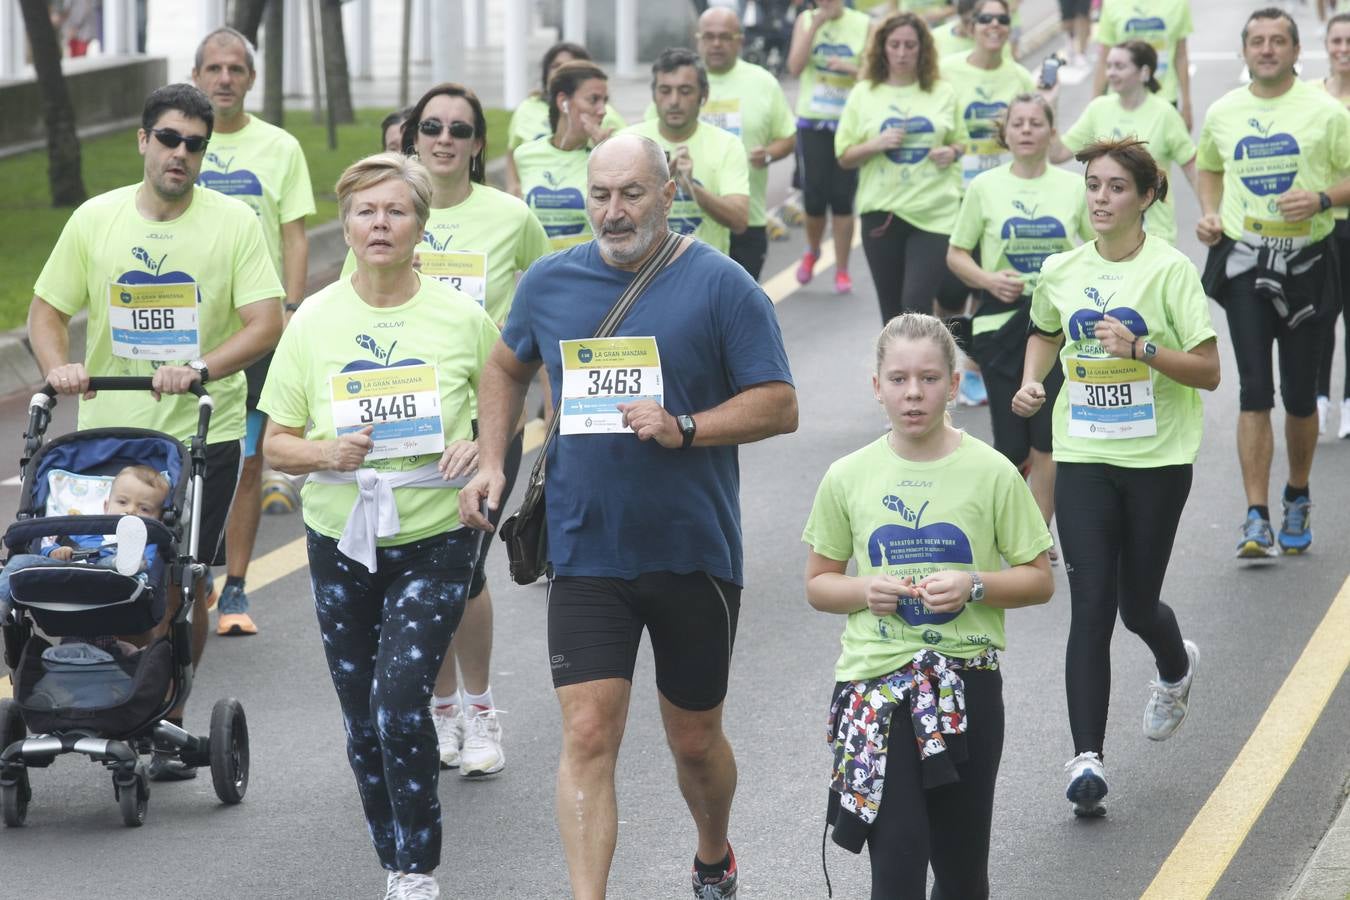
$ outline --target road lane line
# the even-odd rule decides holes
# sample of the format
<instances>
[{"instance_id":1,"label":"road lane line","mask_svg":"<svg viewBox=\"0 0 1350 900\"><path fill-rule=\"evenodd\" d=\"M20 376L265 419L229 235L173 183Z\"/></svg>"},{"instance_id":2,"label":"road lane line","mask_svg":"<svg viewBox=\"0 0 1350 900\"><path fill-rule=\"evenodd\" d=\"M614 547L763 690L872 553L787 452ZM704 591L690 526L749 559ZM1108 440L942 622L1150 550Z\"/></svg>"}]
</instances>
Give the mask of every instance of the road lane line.
<instances>
[{"instance_id":1,"label":"road lane line","mask_svg":"<svg viewBox=\"0 0 1350 900\"><path fill-rule=\"evenodd\" d=\"M1140 900L1202 900L1211 893L1300 752L1310 732L1350 664L1350 578L1347 578L1251 736L1162 866Z\"/></svg>"}]
</instances>

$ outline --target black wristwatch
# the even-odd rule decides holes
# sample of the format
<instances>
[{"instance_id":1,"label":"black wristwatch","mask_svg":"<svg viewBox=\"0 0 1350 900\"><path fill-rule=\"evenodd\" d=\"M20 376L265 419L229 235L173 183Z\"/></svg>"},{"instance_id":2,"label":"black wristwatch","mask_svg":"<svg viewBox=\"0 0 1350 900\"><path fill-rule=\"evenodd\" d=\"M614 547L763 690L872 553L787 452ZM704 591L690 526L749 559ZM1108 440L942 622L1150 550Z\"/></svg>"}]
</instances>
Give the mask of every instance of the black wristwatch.
<instances>
[{"instance_id":1,"label":"black wristwatch","mask_svg":"<svg viewBox=\"0 0 1350 900\"><path fill-rule=\"evenodd\" d=\"M286 302L284 305L284 311L290 313L296 312L300 307L300 303Z\"/></svg>"},{"instance_id":2,"label":"black wristwatch","mask_svg":"<svg viewBox=\"0 0 1350 900\"><path fill-rule=\"evenodd\" d=\"M1322 211L1328 210L1333 204L1329 194L1325 192L1319 192L1318 194L1320 209Z\"/></svg>"},{"instance_id":3,"label":"black wristwatch","mask_svg":"<svg viewBox=\"0 0 1350 900\"><path fill-rule=\"evenodd\" d=\"M692 415L685 414L677 416L677 422L683 437L681 448L682 450L687 449L691 446L694 440L696 431L696 424Z\"/></svg>"},{"instance_id":4,"label":"black wristwatch","mask_svg":"<svg viewBox=\"0 0 1350 900\"><path fill-rule=\"evenodd\" d=\"M205 361L199 358L190 361L186 364L198 373L202 384L205 384L209 378L209 371Z\"/></svg>"}]
</instances>

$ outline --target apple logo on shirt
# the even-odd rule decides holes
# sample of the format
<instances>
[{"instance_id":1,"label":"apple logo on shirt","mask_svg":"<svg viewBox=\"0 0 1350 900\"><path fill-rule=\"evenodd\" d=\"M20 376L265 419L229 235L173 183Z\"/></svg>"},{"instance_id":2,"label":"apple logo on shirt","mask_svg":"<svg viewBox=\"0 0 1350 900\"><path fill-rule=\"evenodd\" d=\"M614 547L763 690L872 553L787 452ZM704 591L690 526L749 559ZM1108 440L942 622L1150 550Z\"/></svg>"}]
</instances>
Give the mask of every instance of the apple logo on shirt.
<instances>
[{"instance_id":1,"label":"apple logo on shirt","mask_svg":"<svg viewBox=\"0 0 1350 900\"><path fill-rule=\"evenodd\" d=\"M1028 207L1019 200L1013 200L1011 204L1020 215L1005 219L1000 229L1000 238L1007 242L1005 256L1016 271L1027 273L1039 272L1044 259L1062 249L1067 237L1065 226L1057 219L1048 215L1037 216L1037 207Z\"/></svg>"},{"instance_id":2,"label":"apple logo on shirt","mask_svg":"<svg viewBox=\"0 0 1350 900\"><path fill-rule=\"evenodd\" d=\"M668 218L668 225L671 230L682 235L693 235L703 222L702 210L691 193L685 191L684 187L677 182L677 189ZM705 187L699 179L691 178L693 184L701 187Z\"/></svg>"},{"instance_id":3,"label":"apple logo on shirt","mask_svg":"<svg viewBox=\"0 0 1350 900\"><path fill-rule=\"evenodd\" d=\"M568 236L583 233L585 226L584 222L570 221L560 222L547 215L550 211L584 211L585 207L584 199L580 190L574 187L563 187L561 181L550 171L541 173L548 186L538 185L530 189L525 198L527 203L531 208L545 214L540 217L548 237Z\"/></svg>"},{"instance_id":4,"label":"apple logo on shirt","mask_svg":"<svg viewBox=\"0 0 1350 900\"><path fill-rule=\"evenodd\" d=\"M262 184L256 174L244 168L231 171L234 156L224 161L214 152L206 152L205 163L217 167L217 170L207 170L204 165L196 183L224 194L243 198L263 196Z\"/></svg>"},{"instance_id":5,"label":"apple logo on shirt","mask_svg":"<svg viewBox=\"0 0 1350 900\"><path fill-rule=\"evenodd\" d=\"M989 91L981 85L975 88L978 99L967 105L963 113L963 118L966 124L967 132L972 139L984 139L994 136L996 128L995 124L1007 107L1006 103L994 99Z\"/></svg>"},{"instance_id":6,"label":"apple logo on shirt","mask_svg":"<svg viewBox=\"0 0 1350 900\"><path fill-rule=\"evenodd\" d=\"M425 364L425 361L417 358L408 358L392 361L392 356L397 343L396 339L387 349L382 348L374 338L365 334L358 334L355 339L356 344L376 358L374 361L367 359L360 359L349 362L340 371L344 373L376 369ZM359 382L349 382L347 386L349 393L355 383L359 392Z\"/></svg>"},{"instance_id":7,"label":"apple logo on shirt","mask_svg":"<svg viewBox=\"0 0 1350 900\"><path fill-rule=\"evenodd\" d=\"M886 151L886 157L893 163L904 165L916 164L926 158L930 148L926 144L910 146L911 141L916 135L935 134L935 128L929 119L919 116L909 116L902 110L893 105L888 108L894 115L887 117L881 124L879 132L892 128L900 128L905 130L904 144L900 148Z\"/></svg>"},{"instance_id":8,"label":"apple logo on shirt","mask_svg":"<svg viewBox=\"0 0 1350 900\"><path fill-rule=\"evenodd\" d=\"M842 75L846 73L837 73L828 66L832 59L838 59L851 60L855 55L853 48L847 44L838 43L829 43L830 38L827 36L825 40L815 46L812 55L812 62L817 71L831 74Z\"/></svg>"},{"instance_id":9,"label":"apple logo on shirt","mask_svg":"<svg viewBox=\"0 0 1350 900\"><path fill-rule=\"evenodd\" d=\"M1290 189L1297 173L1297 158L1301 152L1297 140L1290 134L1284 132L1270 133L1274 126L1274 119L1264 125L1254 117L1247 122L1259 135L1248 135L1239 140L1234 151L1235 161L1247 161L1249 166L1240 168L1239 173L1240 180L1251 192L1259 196L1281 194ZM1264 161L1265 165L1257 171L1249 164Z\"/></svg>"},{"instance_id":10,"label":"apple logo on shirt","mask_svg":"<svg viewBox=\"0 0 1350 900\"><path fill-rule=\"evenodd\" d=\"M945 564L973 564L973 554L969 540L960 528L949 522L932 522L922 525L922 517L930 501L926 501L916 510L909 507L897 495L887 495L881 499L884 507L900 516L903 524L887 523L874 530L868 540L869 561L874 567L915 565L941 567ZM910 625L942 624L955 618L960 613L936 613L927 611L919 598L902 598L896 613Z\"/></svg>"},{"instance_id":11,"label":"apple logo on shirt","mask_svg":"<svg viewBox=\"0 0 1350 900\"><path fill-rule=\"evenodd\" d=\"M134 285L160 283L191 283L195 280L186 272L176 270L167 272L162 271L168 255L167 253L156 261L146 249L138 246L132 249L131 255L149 271L138 269L129 270L118 276L117 281L122 284ZM129 292L121 292L119 299L124 303L128 303L132 300ZM197 303L201 303L201 293L199 285L196 290Z\"/></svg>"},{"instance_id":12,"label":"apple logo on shirt","mask_svg":"<svg viewBox=\"0 0 1350 900\"><path fill-rule=\"evenodd\" d=\"M1070 317L1068 330L1071 338L1076 341L1085 340L1095 340L1095 325L1105 315L1109 315L1117 319L1138 337L1146 337L1149 333L1149 329L1143 317L1134 309L1126 307L1107 308L1114 294L1103 299L1099 291L1094 287L1086 287L1082 293L1094 304L1093 308L1079 310Z\"/></svg>"}]
</instances>

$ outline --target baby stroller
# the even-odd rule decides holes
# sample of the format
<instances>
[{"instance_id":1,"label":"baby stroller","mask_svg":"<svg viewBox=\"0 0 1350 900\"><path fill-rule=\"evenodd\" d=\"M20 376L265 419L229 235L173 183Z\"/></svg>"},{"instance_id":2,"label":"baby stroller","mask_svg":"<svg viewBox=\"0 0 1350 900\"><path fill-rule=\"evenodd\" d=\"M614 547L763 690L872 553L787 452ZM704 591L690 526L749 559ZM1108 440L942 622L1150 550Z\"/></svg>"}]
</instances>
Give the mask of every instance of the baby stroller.
<instances>
[{"instance_id":1,"label":"baby stroller","mask_svg":"<svg viewBox=\"0 0 1350 900\"><path fill-rule=\"evenodd\" d=\"M189 452L179 441L156 431L133 428L104 428L72 433L43 443L56 396L49 386L32 397L22 460L22 496L17 518L3 536L8 555L34 552L44 537L115 533L120 516L66 513L78 508L76 497L94 492L126 465L145 464L166 475L171 486L161 521L146 519L147 545L157 547L147 570L136 578L111 568L77 564L18 569L10 578L13 607L0 622L6 664L14 681L14 698L0 700L0 816L7 827L23 826L31 796L29 769L48 767L59 754L80 753L109 768L124 824L135 827L144 823L149 794L148 767L141 757L152 752L172 754L188 766L209 766L216 795L227 805L242 801L249 776L248 732L243 708L236 699L220 699L213 708L209 738L195 736L162 718L189 696L192 678L189 601L180 604L165 636L154 638L141 651L118 658L66 662L47 638L142 634L162 622L170 589L191 599L195 583L209 572L197 559L207 433L213 403L200 385L193 385L198 401L198 424ZM149 377L91 377L90 390L151 390ZM102 499L86 502L101 513Z\"/></svg>"}]
</instances>

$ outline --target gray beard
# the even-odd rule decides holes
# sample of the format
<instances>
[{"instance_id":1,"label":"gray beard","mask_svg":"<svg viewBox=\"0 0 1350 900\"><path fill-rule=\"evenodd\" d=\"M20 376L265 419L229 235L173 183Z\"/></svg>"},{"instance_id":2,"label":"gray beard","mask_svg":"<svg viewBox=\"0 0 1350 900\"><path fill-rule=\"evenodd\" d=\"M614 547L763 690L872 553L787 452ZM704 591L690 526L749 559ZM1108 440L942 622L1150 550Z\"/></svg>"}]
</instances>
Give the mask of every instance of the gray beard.
<instances>
[{"instance_id":1,"label":"gray beard","mask_svg":"<svg viewBox=\"0 0 1350 900\"><path fill-rule=\"evenodd\" d=\"M630 248L620 249L613 247L610 242L610 235L599 233L596 238L599 243L602 255L611 265L624 266L638 262L647 256L664 236L665 228L665 218L663 215L649 222L639 223L634 233L636 238Z\"/></svg>"}]
</instances>

